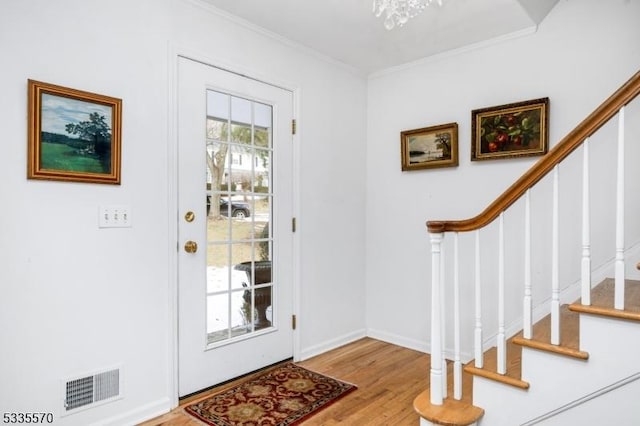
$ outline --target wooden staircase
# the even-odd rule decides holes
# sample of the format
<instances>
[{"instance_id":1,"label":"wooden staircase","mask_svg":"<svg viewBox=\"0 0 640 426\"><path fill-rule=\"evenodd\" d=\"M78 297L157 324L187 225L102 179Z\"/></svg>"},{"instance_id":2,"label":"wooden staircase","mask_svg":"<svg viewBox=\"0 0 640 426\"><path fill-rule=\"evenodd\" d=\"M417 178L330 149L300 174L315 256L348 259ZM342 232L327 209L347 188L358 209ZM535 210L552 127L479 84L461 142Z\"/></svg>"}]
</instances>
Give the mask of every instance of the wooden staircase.
<instances>
[{"instance_id":1,"label":"wooden staircase","mask_svg":"<svg viewBox=\"0 0 640 426\"><path fill-rule=\"evenodd\" d=\"M551 345L550 340L550 315L548 315L534 325L532 339L525 339L520 332L508 340L507 356L507 372L503 375L498 373L496 363L497 356L495 346L484 353L484 364L482 368L476 368L473 360L465 366L463 380L463 398L459 401L452 398L450 392L443 405L431 405L430 400L430 391L426 390L414 400L414 408L421 417L436 425L457 426L473 425L481 419L484 413L483 409L473 405L473 385L472 376L481 377L526 391L536 383L531 384L522 379L522 358L523 350L536 350L548 353L549 356L562 356L574 359L578 362L589 362L589 353L580 348L580 315L585 314L620 320L637 322L640 330L640 280L626 280L625 310L614 310L614 292L613 279L606 279L592 290L591 306L582 305L580 299L570 305L563 305L561 311L561 345ZM450 371L448 377L452 376ZM452 387L450 382L448 388Z\"/></svg>"},{"instance_id":2,"label":"wooden staircase","mask_svg":"<svg viewBox=\"0 0 640 426\"><path fill-rule=\"evenodd\" d=\"M426 222L431 244L431 364L429 388L415 399L414 407L421 417L421 426L486 424L490 426L521 424L532 425L569 410L558 404L583 405L595 397L579 394L588 391L598 394L604 389L615 388L640 380L640 372L632 370L630 357L640 357L640 346L635 325L640 319L640 282L628 278L640 277L636 271L630 275L624 258L640 256L640 234L637 227L625 227L625 216L636 217L640 212L636 191L630 192L632 203L625 203L626 174L636 183L638 178L633 158L625 153L625 138L629 139L635 150L640 133L637 104L629 105L640 96L640 71L632 77L477 216L462 220L440 220ZM563 205L560 201L560 165L569 185L580 182ZM607 236L615 236L613 257L593 257L591 246L592 231L599 251L612 245ZM510 279L523 283L521 318L513 314L518 291L509 284ZM462 324L472 323L474 338L461 342ZM482 305L488 297L495 297L488 320ZM627 361L625 366L609 352L614 346ZM614 164L606 162L604 153L615 152ZM598 190L592 190L590 182L592 174L598 181ZM614 199L614 207L607 210L602 207L610 204L609 193ZM590 149L596 149L596 160L590 160ZM558 379L572 384L557 388ZM582 153L582 160L575 161L575 151ZM579 247L579 256L566 251ZM462 372L462 358L475 360L466 363ZM532 318L549 314L533 324ZM611 275L597 286L591 284ZM488 248L481 246L481 241L489 241ZM565 260L578 257L578 264ZM592 191L600 197L591 201ZM626 121L626 110L633 115ZM605 217L610 210L615 218ZM632 169L625 172L625 162ZM589 404L587 411L598 404ZM496 345L484 352L489 344ZM617 136L610 135L617 128Z\"/></svg>"}]
</instances>

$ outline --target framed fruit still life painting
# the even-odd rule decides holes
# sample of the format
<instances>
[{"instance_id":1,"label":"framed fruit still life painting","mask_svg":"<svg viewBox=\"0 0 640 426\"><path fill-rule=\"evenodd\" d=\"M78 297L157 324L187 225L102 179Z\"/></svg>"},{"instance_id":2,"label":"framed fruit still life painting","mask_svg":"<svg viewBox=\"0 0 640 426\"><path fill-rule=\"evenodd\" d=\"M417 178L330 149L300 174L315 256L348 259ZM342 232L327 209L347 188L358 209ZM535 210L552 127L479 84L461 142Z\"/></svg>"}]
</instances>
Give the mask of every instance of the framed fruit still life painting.
<instances>
[{"instance_id":1,"label":"framed fruit still life painting","mask_svg":"<svg viewBox=\"0 0 640 426\"><path fill-rule=\"evenodd\" d=\"M458 127L457 123L449 123L441 125L405 131L401 131L401 165L403 171L433 168L450 167L454 167L458 165Z\"/></svg>"},{"instance_id":2,"label":"framed fruit still life painting","mask_svg":"<svg viewBox=\"0 0 640 426\"><path fill-rule=\"evenodd\" d=\"M529 156L544 155L548 150L548 120L549 98L544 98L536 99L493 107L472 110L472 126L471 161L490 159L497 159Z\"/></svg>"}]
</instances>

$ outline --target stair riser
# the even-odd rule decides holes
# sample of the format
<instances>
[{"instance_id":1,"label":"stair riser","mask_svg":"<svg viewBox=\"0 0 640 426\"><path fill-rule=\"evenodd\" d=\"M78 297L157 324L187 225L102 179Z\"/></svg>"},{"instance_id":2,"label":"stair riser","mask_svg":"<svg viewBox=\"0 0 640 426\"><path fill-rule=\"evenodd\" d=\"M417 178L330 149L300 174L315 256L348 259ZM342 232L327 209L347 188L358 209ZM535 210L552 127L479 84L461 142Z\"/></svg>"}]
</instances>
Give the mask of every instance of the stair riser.
<instances>
[{"instance_id":1,"label":"stair riser","mask_svg":"<svg viewBox=\"0 0 640 426\"><path fill-rule=\"evenodd\" d=\"M637 363L640 358L640 323L629 321L612 319L593 315L581 314L580 339L582 347L587 348L590 354L589 364L593 366L593 375L608 375L612 377L623 377L634 373L640 370Z\"/></svg>"},{"instance_id":2,"label":"stair riser","mask_svg":"<svg viewBox=\"0 0 640 426\"><path fill-rule=\"evenodd\" d=\"M543 419L536 425L543 426L591 425L636 425L640 416L640 408L634 395L640 394L640 380L638 380L607 392L603 393L578 401L572 406L563 408L561 412L549 413L551 417Z\"/></svg>"},{"instance_id":3,"label":"stair riser","mask_svg":"<svg viewBox=\"0 0 640 426\"><path fill-rule=\"evenodd\" d=\"M522 361L522 379L530 383L532 387L526 392L482 378L474 378L474 405L485 408L485 414L478 426L509 426L523 423L601 389L620 379L636 373L640 369L637 365L637 361L640 357L640 342L637 323L612 319L589 315L581 315L580 322L581 338L581 348L588 351L590 355L588 362L552 354L529 348L523 348ZM624 396L616 401L617 406L624 407L634 395L634 393L617 393Z\"/></svg>"},{"instance_id":4,"label":"stair riser","mask_svg":"<svg viewBox=\"0 0 640 426\"><path fill-rule=\"evenodd\" d=\"M491 383L474 381L474 404L485 409L485 414L481 421L480 425L491 426L511 426L522 423L541 414L548 412L557 408L567 401L574 400L584 395L584 388L579 385L574 386L581 378L588 377L590 371L587 362L552 354L529 348L523 348L523 380L528 381L531 385L528 391L521 391L493 382ZM571 382L571 386L566 385Z\"/></svg>"},{"instance_id":5,"label":"stair riser","mask_svg":"<svg viewBox=\"0 0 640 426\"><path fill-rule=\"evenodd\" d=\"M519 423L515 421L521 416L517 408L525 402L530 391L520 389L478 376L474 376L473 393L473 402L475 406L482 407L485 411L483 416L478 423L479 426L512 426ZM508 404L504 403L508 400Z\"/></svg>"}]
</instances>

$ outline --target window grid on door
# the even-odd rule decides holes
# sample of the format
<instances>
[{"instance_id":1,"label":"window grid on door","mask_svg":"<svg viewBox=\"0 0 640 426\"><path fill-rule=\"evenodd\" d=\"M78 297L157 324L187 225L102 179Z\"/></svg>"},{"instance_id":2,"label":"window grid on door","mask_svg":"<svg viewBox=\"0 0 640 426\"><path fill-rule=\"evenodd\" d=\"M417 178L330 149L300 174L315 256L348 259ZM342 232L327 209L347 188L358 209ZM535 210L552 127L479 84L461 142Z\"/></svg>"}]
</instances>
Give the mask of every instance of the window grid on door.
<instances>
[{"instance_id":1,"label":"window grid on door","mask_svg":"<svg viewBox=\"0 0 640 426\"><path fill-rule=\"evenodd\" d=\"M272 184L273 158L272 135L272 106L212 90L207 90L207 227L207 347L213 347L250 336L273 326L273 280L271 267L273 250L272 213L273 199Z\"/></svg>"}]
</instances>

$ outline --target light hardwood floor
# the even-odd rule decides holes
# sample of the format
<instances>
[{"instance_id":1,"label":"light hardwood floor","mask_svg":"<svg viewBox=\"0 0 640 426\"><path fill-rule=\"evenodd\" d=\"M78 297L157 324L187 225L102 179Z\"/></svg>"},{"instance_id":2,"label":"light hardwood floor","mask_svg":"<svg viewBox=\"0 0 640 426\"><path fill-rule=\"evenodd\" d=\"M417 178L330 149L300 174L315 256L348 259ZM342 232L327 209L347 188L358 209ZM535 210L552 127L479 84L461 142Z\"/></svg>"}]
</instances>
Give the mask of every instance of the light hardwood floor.
<instances>
[{"instance_id":1,"label":"light hardwood floor","mask_svg":"<svg viewBox=\"0 0 640 426\"><path fill-rule=\"evenodd\" d=\"M429 386L429 355L369 338L365 338L299 363L298 364L308 369L357 385L358 389L317 413L302 424L307 425L370 425L417 426L420 418L413 409L413 400ZM144 423L143 426L156 426L165 425L179 426L188 425L199 426L203 424L184 412L184 406L230 387L236 383L232 382L225 385L195 396L181 402L179 407L165 415Z\"/></svg>"}]
</instances>

